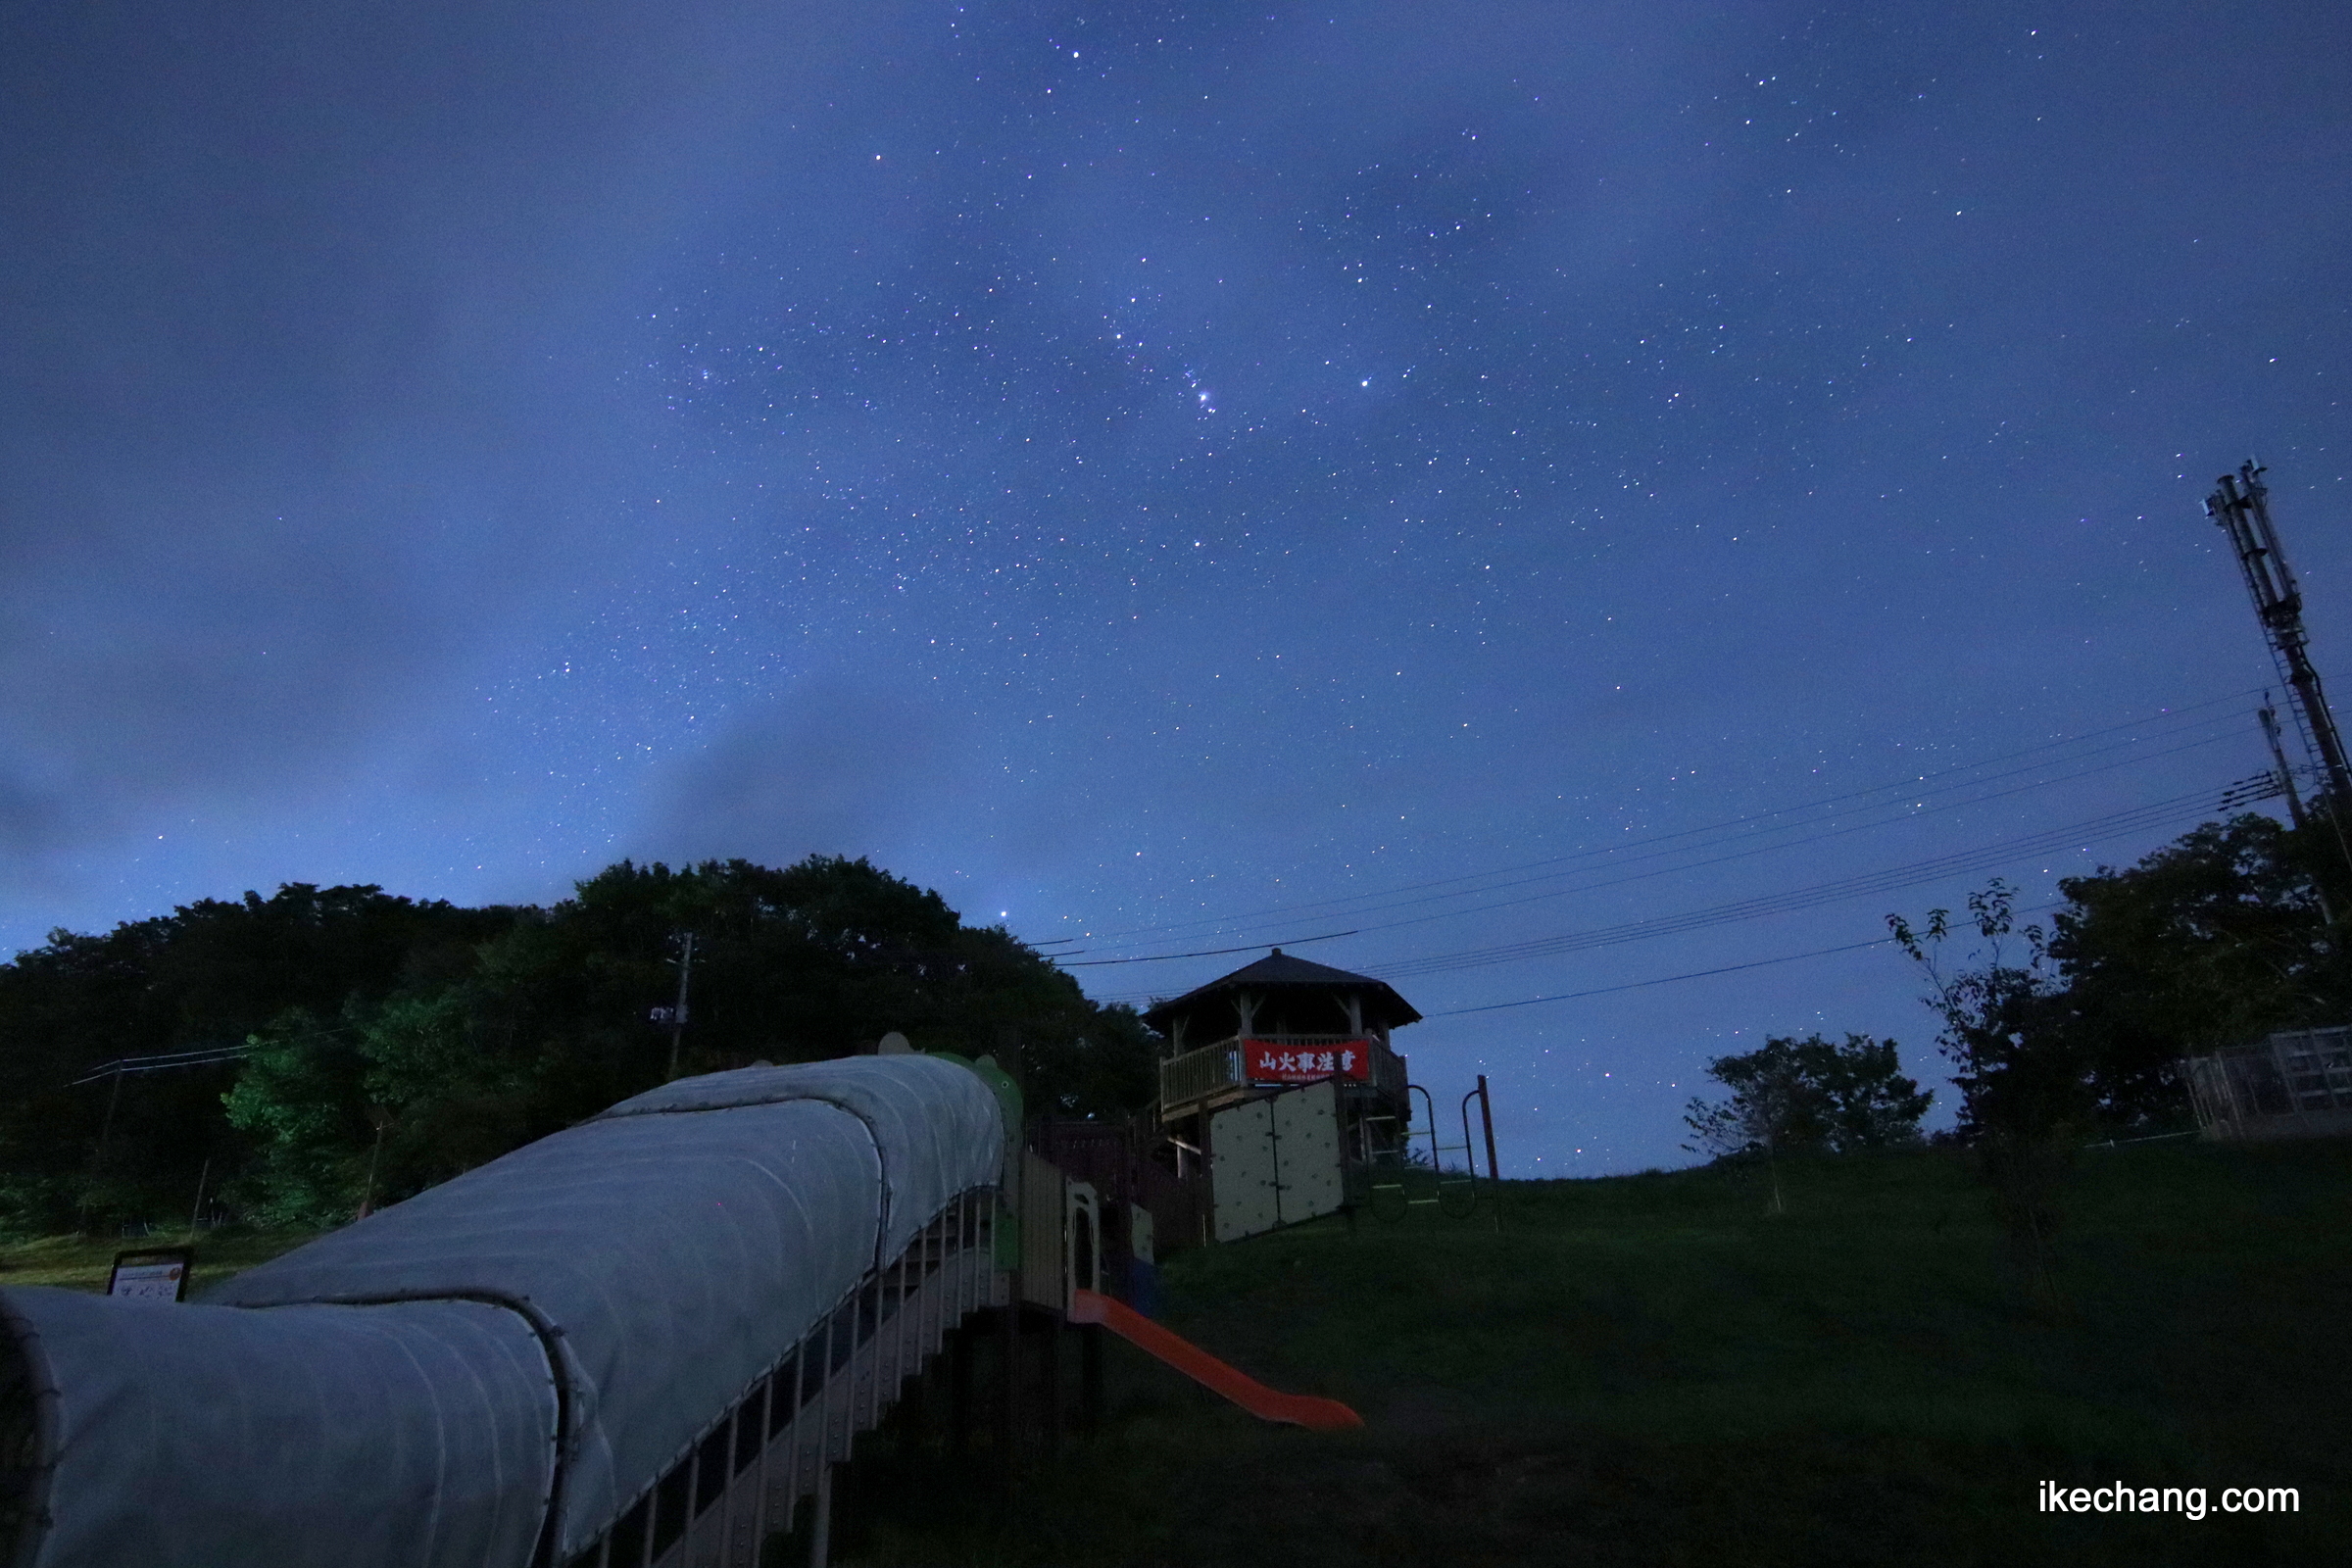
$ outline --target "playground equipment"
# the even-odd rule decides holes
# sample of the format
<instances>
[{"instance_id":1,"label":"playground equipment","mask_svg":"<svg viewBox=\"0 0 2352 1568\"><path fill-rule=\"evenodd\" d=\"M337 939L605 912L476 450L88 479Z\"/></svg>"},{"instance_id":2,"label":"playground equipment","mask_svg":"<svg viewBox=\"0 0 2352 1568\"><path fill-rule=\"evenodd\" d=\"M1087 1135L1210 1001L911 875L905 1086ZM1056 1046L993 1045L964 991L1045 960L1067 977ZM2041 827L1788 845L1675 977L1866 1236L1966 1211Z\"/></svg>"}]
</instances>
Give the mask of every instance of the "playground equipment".
<instances>
[{"instance_id":1,"label":"playground equipment","mask_svg":"<svg viewBox=\"0 0 2352 1568\"><path fill-rule=\"evenodd\" d=\"M1101 1324L1143 1350L1264 1420L1297 1425L1320 1432L1361 1428L1363 1419L1346 1403L1318 1396L1290 1395L1270 1390L1115 1299L1088 1289L1074 1291L1069 1320L1082 1324Z\"/></svg>"},{"instance_id":2,"label":"playground equipment","mask_svg":"<svg viewBox=\"0 0 2352 1568\"><path fill-rule=\"evenodd\" d=\"M1482 1185L1495 1196L1491 1207L1500 1222L1491 1107L1485 1076L1462 1102L1462 1143L1446 1144L1428 1091L1409 1082L1406 1059L1391 1049L1391 1031L1418 1021L1422 1015L1385 981L1284 955L1277 947L1268 956L1147 1011L1145 1018L1171 1041L1171 1054L1161 1063L1159 1120L1182 1171L1188 1160L1210 1174L1211 1204L1200 1218L1200 1240L1233 1241L1336 1212L1363 1209L1391 1221L1426 1204L1458 1219L1477 1210ZM1483 1179L1470 1134L1468 1105L1480 1102L1486 1158ZM1417 1096L1425 1108L1417 1123L1411 1105Z\"/></svg>"},{"instance_id":3,"label":"playground equipment","mask_svg":"<svg viewBox=\"0 0 2352 1568\"><path fill-rule=\"evenodd\" d=\"M1493 1210L1499 1227L1500 1188L1496 1166L1490 1092L1486 1075L1480 1073L1475 1087L1461 1098L1460 1110L1462 1137L1460 1144L1444 1144L1433 1100L1420 1085L1410 1086L1426 1107L1420 1130L1407 1131L1404 1154L1366 1169L1362 1186L1366 1202L1374 1216L1391 1222L1402 1219L1415 1206L1433 1206L1451 1218L1467 1218L1476 1211L1481 1178L1469 1118L1470 1102L1479 1102L1486 1160L1484 1182L1494 1195ZM1448 1164L1448 1155L1460 1155L1460 1165Z\"/></svg>"},{"instance_id":4,"label":"playground equipment","mask_svg":"<svg viewBox=\"0 0 2352 1568\"><path fill-rule=\"evenodd\" d=\"M1103 1325L1265 1417L1329 1428L1352 1411L1265 1390L1102 1294L1108 1272L1137 1280L1132 1240L1152 1236L1152 1216L1114 1182L1110 1196L1023 1146L1019 1091L991 1062L905 1053L678 1080L303 1247L187 1303L0 1288L0 1561L17 1568L123 1563L195 1567L753 1568L767 1538L808 1518L812 1562L825 1561L833 1471L934 1355L950 1351L959 1407L977 1336L998 1344L1002 1454L1020 1441L1024 1345L1043 1326L1050 1358L1067 1322ZM1106 1229L1130 1244L1105 1259Z\"/></svg>"}]
</instances>

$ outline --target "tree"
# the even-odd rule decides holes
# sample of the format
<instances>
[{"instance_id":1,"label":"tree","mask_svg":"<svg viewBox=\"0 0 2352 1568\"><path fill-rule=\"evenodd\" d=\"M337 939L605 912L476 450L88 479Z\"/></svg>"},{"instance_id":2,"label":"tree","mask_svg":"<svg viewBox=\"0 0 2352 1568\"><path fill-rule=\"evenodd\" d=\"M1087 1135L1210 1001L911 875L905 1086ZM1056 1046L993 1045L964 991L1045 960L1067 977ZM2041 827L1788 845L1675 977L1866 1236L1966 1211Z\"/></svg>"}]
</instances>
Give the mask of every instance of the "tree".
<instances>
[{"instance_id":1,"label":"tree","mask_svg":"<svg viewBox=\"0 0 2352 1568\"><path fill-rule=\"evenodd\" d=\"M1971 897L1964 921L1937 910L1916 931L1901 916L1889 916L1890 928L1930 980L1927 1002L1943 1022L1942 1049L1958 1069L1963 1138L2063 1124L2108 1136L2175 1130L2189 1124L2190 1108L2178 1071L2180 1058L2242 1045L2278 1029L2343 1021L2352 1014L2352 952L2328 910L2349 908L2342 852L2326 822L2293 829L2258 812L2200 826L2132 865L2060 880L2064 899L2047 931L2014 922L2014 891L1998 880ZM1979 949L1956 963L1943 951L1973 929Z\"/></svg>"},{"instance_id":2,"label":"tree","mask_svg":"<svg viewBox=\"0 0 2352 1568\"><path fill-rule=\"evenodd\" d=\"M436 982L470 966L474 946L513 923L513 909L471 909L391 896L374 886L319 887L293 882L266 899L203 900L98 936L60 931L0 967L0 1232L34 1232L185 1211L203 1169L219 1180L256 1155L251 1139L225 1116L220 1098L240 1070L226 1059L202 1068L92 1080L93 1071L119 1058L239 1045L296 1007L318 1019L336 1019L353 997L370 1003L404 987Z\"/></svg>"},{"instance_id":3,"label":"tree","mask_svg":"<svg viewBox=\"0 0 2352 1568\"><path fill-rule=\"evenodd\" d=\"M2344 910L2342 851L2325 823L2294 830L2266 815L2252 813L2203 825L2129 867L2060 881L2068 905L2055 914L2047 954L2063 982L2092 1117L2110 1134L2172 1130L2188 1124L2189 1105L2177 1069L2180 1058L2245 1044L2278 1029L2343 1021L2352 1014L2352 953L2327 918L2329 897Z\"/></svg>"},{"instance_id":4,"label":"tree","mask_svg":"<svg viewBox=\"0 0 2352 1568\"><path fill-rule=\"evenodd\" d=\"M842 1055L898 1029L919 1049L994 1054L1016 1070L1037 1108L1063 1115L1117 1114L1147 1105L1156 1085L1150 1038L1130 1009L1093 1004L1070 978L1000 927L968 927L941 897L859 859L818 856L782 869L737 860L607 867L551 908L461 909L387 896L379 888L287 885L270 898L203 902L95 937L61 932L0 972L0 1231L37 1231L183 1212L201 1168L251 1216L288 1223L339 1222L368 1199L400 1199L662 1082L668 1068L668 1039L646 1015L675 998L674 937L695 932L692 1013L681 1069L690 1072ZM115 1057L249 1044L244 1063L127 1078L108 1124L109 1081L74 1083ZM92 1157L109 1126L104 1169Z\"/></svg>"},{"instance_id":5,"label":"tree","mask_svg":"<svg viewBox=\"0 0 2352 1568\"><path fill-rule=\"evenodd\" d=\"M356 1155L367 1149L369 1135L364 1089L366 1065L350 1028L330 1028L306 1009L294 1008L248 1038L248 1053L234 1086L221 1098L228 1123L251 1138L256 1155L223 1186L247 1216L270 1226L321 1226L347 1220L360 1200Z\"/></svg>"},{"instance_id":6,"label":"tree","mask_svg":"<svg viewBox=\"0 0 2352 1568\"><path fill-rule=\"evenodd\" d=\"M2045 933L2037 925L2015 925L2014 889L1998 877L1968 897L1969 921L1982 945L1969 954L1976 967L1961 967L1945 955L1954 934L1948 910L1935 908L1918 931L1898 914L1887 917L1894 938L1928 977L1931 989L1923 999L1943 1022L1937 1045L1957 1069L1953 1080L1961 1095L1960 1135L1974 1146L1979 1172L1991 1192L1995 1215L2034 1276L2055 1292L2048 1266L2066 1175L2090 1124L2095 1104L2082 1032L2050 961Z\"/></svg>"},{"instance_id":7,"label":"tree","mask_svg":"<svg viewBox=\"0 0 2352 1568\"><path fill-rule=\"evenodd\" d=\"M283 1215L401 1199L661 1083L668 1070L668 1035L647 1022L648 1007L675 997L674 937L696 933L690 1014L680 1068L687 1073L839 1056L897 1029L920 1049L995 1054L1022 1078L1032 1105L1063 1115L1138 1109L1154 1090L1150 1040L1130 1009L1096 1007L1070 979L1001 928L969 929L941 898L862 861L816 856L783 870L732 859L678 868L622 861L576 885L576 896L545 910L520 911L461 978L349 1005L340 1024L357 1069L334 1079L293 1074L272 1054L239 1088L231 1110L264 1152L249 1187L257 1209ZM329 1128L339 1154L320 1152Z\"/></svg>"},{"instance_id":8,"label":"tree","mask_svg":"<svg viewBox=\"0 0 2352 1568\"><path fill-rule=\"evenodd\" d=\"M1961 1093L1960 1132L1971 1139L1991 1128L2036 1127L2082 1120L2089 1107L2084 1065L2067 1029L2068 1013L2042 927L2015 925L2013 888L1997 877L1983 890L1968 895L1968 921L1983 944L1968 955L1975 967L1955 962L1946 950L1955 937L1948 909L1931 909L1925 926L1916 930L1900 915L1887 916L1895 940L1926 975L1931 988L1923 1000L1941 1020L1938 1049L1957 1068L1952 1081Z\"/></svg>"},{"instance_id":9,"label":"tree","mask_svg":"<svg viewBox=\"0 0 2352 1568\"><path fill-rule=\"evenodd\" d=\"M1781 1153L1846 1153L1912 1143L1934 1096L1900 1072L1897 1043L1853 1033L1837 1045L1816 1034L1801 1040L1776 1036L1755 1052L1710 1059L1706 1072L1733 1092L1729 1101L1715 1104L1693 1097L1685 1119L1696 1142L1687 1148L1718 1157L1764 1156L1772 1173L1775 1212L1784 1208L1777 1162Z\"/></svg>"}]
</instances>

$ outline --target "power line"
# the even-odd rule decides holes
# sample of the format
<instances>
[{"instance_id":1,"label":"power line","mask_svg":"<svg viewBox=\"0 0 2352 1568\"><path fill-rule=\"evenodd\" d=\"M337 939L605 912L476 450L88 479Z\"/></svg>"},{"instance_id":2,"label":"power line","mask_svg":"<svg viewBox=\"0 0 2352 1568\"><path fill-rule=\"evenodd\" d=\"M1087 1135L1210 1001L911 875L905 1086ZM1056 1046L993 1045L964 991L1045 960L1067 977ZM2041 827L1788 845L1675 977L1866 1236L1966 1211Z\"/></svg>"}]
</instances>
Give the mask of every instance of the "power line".
<instances>
[{"instance_id":1,"label":"power line","mask_svg":"<svg viewBox=\"0 0 2352 1568\"><path fill-rule=\"evenodd\" d=\"M82 1077L72 1081L66 1087L75 1087L107 1077L206 1065L241 1059L250 1052L250 1046L218 1047L156 1055L119 1058L92 1069Z\"/></svg>"},{"instance_id":2,"label":"power line","mask_svg":"<svg viewBox=\"0 0 2352 1568\"><path fill-rule=\"evenodd\" d=\"M1924 816L1985 803L2237 738L2225 732L2157 753L2102 764L2054 778L1971 796L1926 809L1902 807L1895 814L1828 828L1804 837L1743 849L1703 859L1690 860L1596 882L1583 882L1518 898L1436 911L1423 916L1362 928L1377 931L1459 916L1683 872L1800 847L1884 826L1918 820ZM1594 866L1543 874L1457 893L1434 895L1369 906L1356 912L1367 913L1491 892L1567 877L1588 876L1612 867ZM1725 835L1713 844L1702 843L1625 857L1614 864L1624 865L1692 854L1744 838L1793 831L1810 824L1796 823ZM1156 957L1141 959L1096 959L1091 962L1157 961ZM1272 938L1277 945L1289 946L1301 939ZM1592 852L1593 857L1616 854L1613 849Z\"/></svg>"},{"instance_id":3,"label":"power line","mask_svg":"<svg viewBox=\"0 0 2352 1568\"><path fill-rule=\"evenodd\" d=\"M1620 877L1551 890L1515 899L1474 906L1364 928L1373 931L1394 929L1456 915L1479 912L1611 887L1670 874L1705 868L1783 850L1795 848L1899 821L1915 820L1922 812L1890 819L1833 828L1801 839L1742 850L1705 859L1693 860ZM2003 798L2041 786L2036 785L1997 792L1953 803L1937 809L1950 809ZM2072 779L2102 771L2119 764L2109 764L2066 777ZM2209 739L2173 750L2177 752L2211 743Z\"/></svg>"},{"instance_id":4,"label":"power line","mask_svg":"<svg viewBox=\"0 0 2352 1568\"><path fill-rule=\"evenodd\" d=\"M243 1059L256 1048L251 1041L234 1045L217 1044L177 1052L118 1058L89 1069L83 1076L68 1083L65 1087L75 1087L105 1078L139 1073L208 1065ZM338 1037L354 1033L350 1027L333 1027L281 1038L273 1043L292 1044Z\"/></svg>"},{"instance_id":5,"label":"power line","mask_svg":"<svg viewBox=\"0 0 2352 1568\"><path fill-rule=\"evenodd\" d=\"M1446 1010L1425 1015L1434 1018L1502 1010L1545 1003L1573 1000L1703 978L1790 962L1808 958L1886 946L1895 941L1891 936L1868 941L1710 969L1582 991Z\"/></svg>"},{"instance_id":6,"label":"power line","mask_svg":"<svg viewBox=\"0 0 2352 1568\"><path fill-rule=\"evenodd\" d=\"M1186 953L1061 962L1060 967L1073 967L1156 962L1189 957L1217 956L1246 952L1256 952L1263 944L1252 943L1245 946ZM1280 946L1288 947L1327 941L1359 934L1355 929L1315 936L1286 939Z\"/></svg>"},{"instance_id":7,"label":"power line","mask_svg":"<svg viewBox=\"0 0 2352 1568\"><path fill-rule=\"evenodd\" d=\"M2054 849L2101 842L2250 802L2278 792L2272 774L2242 780L2220 793L2200 790L2054 829L1802 888L1677 913L1532 940L1363 966L1363 972L1391 980L1545 957L1642 941L1815 907L1851 898L1896 891L1956 875L1994 868L2017 858L2037 856ZM1139 1000L1134 994L1107 1000Z\"/></svg>"},{"instance_id":8,"label":"power line","mask_svg":"<svg viewBox=\"0 0 2352 1568\"><path fill-rule=\"evenodd\" d=\"M1579 893L1588 893L1670 874L1706 868L1781 849L1795 848L1885 823L1866 823L1832 829L1788 844L1746 849L1710 858L1662 867L1486 904L1365 926L1350 934L1363 934L1407 928L1446 918L1505 908ZM2210 801L2215 798L2211 790L2199 790L2171 800L2109 814L2017 840L1956 853L1959 858L1973 862L1990 855L1995 860L2058 846L2088 834L2099 840L2120 836L2158 820L2176 817L2185 803ZM2228 809L2234 804L2246 804L2236 797L2249 788L2259 784L2261 794L2277 793L2268 773L2224 789L2217 808ZM1390 974L1433 972L1437 969L1461 966L1449 960L1432 958L1407 961L1409 967L1383 971ZM1182 955L1158 955L1136 957L1088 959L1088 967L1153 961ZM1913 867L1898 867L1846 880L1872 882L1890 874L1907 873ZM1912 864L1921 868L1938 866L1956 858L1948 855ZM1928 870L1922 880L1948 873L1943 870ZM1244 952L1261 944L1251 944L1221 952ZM1995 799L2018 791L2000 792L1983 799ZM1958 870L1972 869L1974 865L1964 864L1950 868ZM1293 946L1293 939L1285 938L1278 945ZM1915 885L1907 881L1895 883L1894 887ZM1798 893L1774 897L1779 898L1802 897ZM1872 887L1860 887L1856 891L1874 891ZM1844 884L1825 884L1827 888ZM2246 799L2261 798L2259 793ZM1810 906L1801 903L1794 907ZM1500 958L1487 961L1510 961Z\"/></svg>"},{"instance_id":9,"label":"power line","mask_svg":"<svg viewBox=\"0 0 2352 1568\"><path fill-rule=\"evenodd\" d=\"M1507 1009L1545 1003L1580 999L1744 971L1816 957L1887 946L1897 940L1890 936L1860 942L1714 968L1570 993L1537 997L1511 1002L1449 1009L1424 1016L1446 1017ZM2063 906L2061 902L2031 906L2016 913L2033 913Z\"/></svg>"},{"instance_id":10,"label":"power line","mask_svg":"<svg viewBox=\"0 0 2352 1568\"><path fill-rule=\"evenodd\" d=\"M1097 940L1096 951L1141 944L1123 940L1157 935L1165 938L1185 931L1201 929L1240 932L1264 929L1265 917L1356 906L1358 913L1466 897L1559 876L1576 875L1575 870L1563 870L1497 884L1492 878L1612 857L1620 864L1710 848L1713 844L1801 830L1812 823L1772 821L1895 793L1912 800L1969 790L2036 770L2031 767L1939 785L1934 783L2021 759L2072 748L2125 730L2153 724L2164 726L2157 732L2078 753L2081 759L2134 747L2228 720L2230 715L2217 714L2180 723L2188 715L2258 694L2261 688L2251 688L2137 719L1969 763L1745 816L1527 862L1333 899L1260 908L1239 915L1190 920L1104 933ZM2230 738L2224 732L2154 753L2145 754L2001 791L1969 795L1929 809L1947 810L2147 761ZM1865 830L1929 814L1915 806L1899 807L1895 816L1831 829L1832 834ZM1693 838L1703 841L1676 849L1652 848L1647 856L1627 857L1627 850L1671 845ZM1873 806L1856 806L1852 808L1882 810L1897 803L1882 801ZM1807 839L1769 848L1787 848L1815 840ZM1429 894L1423 900L1398 897L1414 893ZM1429 890L1453 887L1454 892L1430 894ZM1485 883L1484 887L1460 887L1465 883Z\"/></svg>"},{"instance_id":11,"label":"power line","mask_svg":"<svg viewBox=\"0 0 2352 1568\"><path fill-rule=\"evenodd\" d=\"M1378 966L1384 977L1426 974L1453 968L1474 967L1615 945L1811 907L1868 894L1890 892L1958 874L1993 868L2008 860L2073 845L2103 841L2206 812L2214 792L2203 790L2053 830L1773 895L1766 895L1673 915L1627 922L1613 926Z\"/></svg>"}]
</instances>

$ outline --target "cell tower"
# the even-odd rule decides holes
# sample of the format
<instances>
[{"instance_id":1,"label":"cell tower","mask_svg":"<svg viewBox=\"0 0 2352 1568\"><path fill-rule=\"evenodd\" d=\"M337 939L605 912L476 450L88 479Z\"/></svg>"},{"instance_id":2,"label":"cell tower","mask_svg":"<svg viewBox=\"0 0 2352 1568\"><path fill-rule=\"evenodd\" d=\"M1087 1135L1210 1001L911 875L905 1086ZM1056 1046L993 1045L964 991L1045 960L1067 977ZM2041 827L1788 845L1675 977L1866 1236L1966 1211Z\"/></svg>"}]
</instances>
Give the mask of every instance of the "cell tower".
<instances>
[{"instance_id":1,"label":"cell tower","mask_svg":"<svg viewBox=\"0 0 2352 1568\"><path fill-rule=\"evenodd\" d=\"M2331 814L2337 801L2352 805L2352 769L2308 652L2299 589L2280 547L2267 509L2267 488L2260 479L2266 469L2250 459L2232 475L2220 476L2217 489L2206 501L2206 513L2230 537L2281 677L2294 695L2293 710L2308 753L2319 765Z\"/></svg>"}]
</instances>

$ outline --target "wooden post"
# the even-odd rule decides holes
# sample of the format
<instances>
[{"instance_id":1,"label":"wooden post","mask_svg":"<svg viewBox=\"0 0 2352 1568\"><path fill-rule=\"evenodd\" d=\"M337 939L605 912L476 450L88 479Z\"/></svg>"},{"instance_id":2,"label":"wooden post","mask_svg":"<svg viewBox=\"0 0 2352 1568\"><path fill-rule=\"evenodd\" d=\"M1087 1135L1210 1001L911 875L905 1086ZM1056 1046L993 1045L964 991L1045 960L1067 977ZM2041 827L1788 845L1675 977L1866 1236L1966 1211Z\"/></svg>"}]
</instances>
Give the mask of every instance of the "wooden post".
<instances>
[{"instance_id":1,"label":"wooden post","mask_svg":"<svg viewBox=\"0 0 2352 1568\"><path fill-rule=\"evenodd\" d=\"M687 931L681 934L681 952L679 961L679 984L676 1003L670 1017L670 1046L666 1081L673 1081L677 1077L683 1032L688 1014L689 982L694 944L694 933Z\"/></svg>"},{"instance_id":2,"label":"wooden post","mask_svg":"<svg viewBox=\"0 0 2352 1568\"><path fill-rule=\"evenodd\" d=\"M1059 1313L1043 1313L1044 1352L1041 1357L1040 1377L1045 1404L1044 1447L1049 1456L1058 1453L1063 1433L1064 1403L1060 1351L1065 1329Z\"/></svg>"},{"instance_id":3,"label":"wooden post","mask_svg":"<svg viewBox=\"0 0 2352 1568\"><path fill-rule=\"evenodd\" d=\"M1018 1273L1016 1269L1011 1298L1000 1310L1000 1342L1002 1354L998 1466L1007 1497L1016 1473L1022 1412L1021 1387L1022 1375L1021 1317L1023 1309L1018 1291Z\"/></svg>"},{"instance_id":4,"label":"wooden post","mask_svg":"<svg viewBox=\"0 0 2352 1568\"><path fill-rule=\"evenodd\" d=\"M1496 1160L1495 1148L1487 1076L1481 1073L1477 1078L1478 1092L1481 1102L1485 1144L1490 1181L1494 1188L1495 1200L1495 1225L1499 1233L1502 1190Z\"/></svg>"},{"instance_id":5,"label":"wooden post","mask_svg":"<svg viewBox=\"0 0 2352 1568\"><path fill-rule=\"evenodd\" d=\"M1104 1402L1102 1325L1086 1325L1081 1332L1081 1373L1083 1396L1083 1429L1089 1437L1099 1434L1102 1418Z\"/></svg>"},{"instance_id":6,"label":"wooden post","mask_svg":"<svg viewBox=\"0 0 2352 1568\"><path fill-rule=\"evenodd\" d=\"M209 1180L209 1170L211 1161L208 1156L202 1167L191 1216L191 1221L188 1231L189 1240L193 1243L201 1216L206 1186Z\"/></svg>"},{"instance_id":7,"label":"wooden post","mask_svg":"<svg viewBox=\"0 0 2352 1568\"><path fill-rule=\"evenodd\" d=\"M96 1167L102 1171L111 1138L111 1129L118 1105L123 1075L122 1067L117 1063L96 1154Z\"/></svg>"},{"instance_id":8,"label":"wooden post","mask_svg":"<svg viewBox=\"0 0 2352 1568\"><path fill-rule=\"evenodd\" d=\"M972 1328L967 1324L960 1324L950 1332L950 1447L952 1455L959 1461L967 1457L971 1420L973 1370Z\"/></svg>"}]
</instances>

